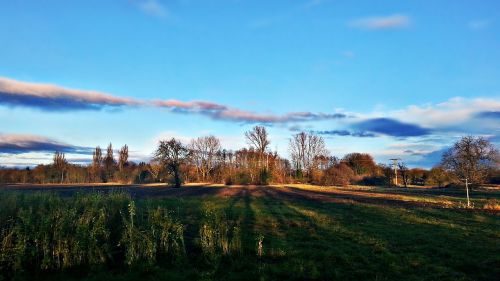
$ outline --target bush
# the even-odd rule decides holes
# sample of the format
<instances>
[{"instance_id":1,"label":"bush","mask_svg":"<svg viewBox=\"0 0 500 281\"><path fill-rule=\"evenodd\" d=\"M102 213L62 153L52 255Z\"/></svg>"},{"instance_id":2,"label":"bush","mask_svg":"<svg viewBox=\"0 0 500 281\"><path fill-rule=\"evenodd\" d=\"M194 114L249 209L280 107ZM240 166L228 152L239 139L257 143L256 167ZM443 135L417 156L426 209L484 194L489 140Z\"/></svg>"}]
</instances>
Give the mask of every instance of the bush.
<instances>
[{"instance_id":1,"label":"bush","mask_svg":"<svg viewBox=\"0 0 500 281\"><path fill-rule=\"evenodd\" d=\"M370 177L365 177L355 183L362 185L375 186L380 186L389 185L390 183L390 178L383 176L372 176Z\"/></svg>"},{"instance_id":2,"label":"bush","mask_svg":"<svg viewBox=\"0 0 500 281\"><path fill-rule=\"evenodd\" d=\"M235 184L242 185L246 185L251 184L251 179L249 175L247 173L243 172L240 172L236 173L232 181L234 185Z\"/></svg>"},{"instance_id":3,"label":"bush","mask_svg":"<svg viewBox=\"0 0 500 281\"><path fill-rule=\"evenodd\" d=\"M347 165L343 163L339 163L341 164L337 164L330 168L325 171L325 174L321 183L323 185L330 185L345 186L349 185L352 179L354 179L355 175L354 171Z\"/></svg>"}]
</instances>

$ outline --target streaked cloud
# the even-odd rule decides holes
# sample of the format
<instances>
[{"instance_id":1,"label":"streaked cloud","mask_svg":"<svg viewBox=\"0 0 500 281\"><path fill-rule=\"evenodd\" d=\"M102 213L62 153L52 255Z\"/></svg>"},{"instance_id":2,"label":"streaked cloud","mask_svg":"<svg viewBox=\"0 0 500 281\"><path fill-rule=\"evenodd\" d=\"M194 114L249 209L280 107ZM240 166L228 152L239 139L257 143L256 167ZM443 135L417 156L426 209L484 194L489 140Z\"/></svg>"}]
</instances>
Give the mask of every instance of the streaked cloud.
<instances>
[{"instance_id":1,"label":"streaked cloud","mask_svg":"<svg viewBox=\"0 0 500 281\"><path fill-rule=\"evenodd\" d=\"M362 137L360 138L371 137L376 137L376 134L368 132L359 131L339 130L325 130L323 131L312 131L313 133L321 135L341 136Z\"/></svg>"},{"instance_id":2,"label":"streaked cloud","mask_svg":"<svg viewBox=\"0 0 500 281\"><path fill-rule=\"evenodd\" d=\"M414 166L426 168L431 168L437 165L441 162L443 154L449 149L448 147L444 147L442 148L434 151L428 152L421 152L413 153L412 156L418 156L416 157L418 158L407 161L407 165Z\"/></svg>"},{"instance_id":3,"label":"streaked cloud","mask_svg":"<svg viewBox=\"0 0 500 281\"><path fill-rule=\"evenodd\" d=\"M431 134L431 130L420 126L415 124L406 123L399 121L395 119L385 118L375 118L362 121L354 124L353 127L358 129L364 131L386 135L396 137L406 137L423 136Z\"/></svg>"},{"instance_id":4,"label":"streaked cloud","mask_svg":"<svg viewBox=\"0 0 500 281\"><path fill-rule=\"evenodd\" d=\"M134 99L117 97L112 95L95 91L79 90L69 89L54 85L37 83L23 82L0 77L0 104L16 107L17 106L31 107L47 111L61 111L84 110L99 110L105 108L116 108L126 106L136 106L143 103Z\"/></svg>"},{"instance_id":5,"label":"streaked cloud","mask_svg":"<svg viewBox=\"0 0 500 281\"><path fill-rule=\"evenodd\" d=\"M210 101L148 100L121 97L102 92L71 89L55 85L26 82L0 77L0 105L11 107L28 107L50 112L64 112L84 110L118 109L141 106L155 108L164 108L173 113L182 114L195 114L205 116L211 119L250 124L279 124L290 123L295 126L303 122L334 120L345 120L343 129L337 127L322 129L324 133L338 136L347 135L362 137L367 137L366 133L399 137L421 136L433 133L446 134L451 133L498 134L500 127L497 122L500 110L500 100L495 98L484 98L468 99L457 97L438 104L411 105L399 110L375 111L371 113L347 112L322 113L318 112L290 112L281 114L265 113L242 109Z\"/></svg>"},{"instance_id":6,"label":"streaked cloud","mask_svg":"<svg viewBox=\"0 0 500 281\"><path fill-rule=\"evenodd\" d=\"M349 22L349 26L356 28L368 30L374 30L395 29L407 27L411 24L411 20L408 16L401 14L393 14L395 15L383 16L379 16L363 18L357 19Z\"/></svg>"},{"instance_id":7,"label":"streaked cloud","mask_svg":"<svg viewBox=\"0 0 500 281\"><path fill-rule=\"evenodd\" d=\"M249 123L266 123L264 124L295 122L325 120L346 118L346 114L336 113L331 114L323 113L301 112L293 112L280 115L256 113L208 101L188 101L186 102L177 100L155 101L133 99L119 97L104 93L93 91L79 90L69 89L54 85L24 82L14 80L5 78L0 78L0 104L13 107L19 106L39 109L48 111L100 110L106 108L115 108L135 106L144 106L166 108L175 113L190 114L198 114L210 117L215 120L222 120Z\"/></svg>"},{"instance_id":8,"label":"streaked cloud","mask_svg":"<svg viewBox=\"0 0 500 281\"><path fill-rule=\"evenodd\" d=\"M246 123L257 123L270 124L277 123L300 122L326 120L347 118L348 116L342 113L335 113L331 114L323 113L301 112L292 112L281 115L267 114L262 114L230 107L220 104L203 101L194 101L186 102L175 100L170 100L166 101L157 101L153 103L157 106L167 108L173 112L184 113L192 113L204 115L216 120L222 120Z\"/></svg>"},{"instance_id":9,"label":"streaked cloud","mask_svg":"<svg viewBox=\"0 0 500 281\"><path fill-rule=\"evenodd\" d=\"M91 148L76 146L65 143L52 139L40 136L29 135L13 134L0 134L0 153L9 154L18 154L34 152L47 152L52 153L56 151L65 153L82 154L87 154L91 153Z\"/></svg>"},{"instance_id":10,"label":"streaked cloud","mask_svg":"<svg viewBox=\"0 0 500 281\"><path fill-rule=\"evenodd\" d=\"M500 121L500 111L485 111L481 112L478 112L476 116L480 118L493 119L499 119Z\"/></svg>"}]
</instances>

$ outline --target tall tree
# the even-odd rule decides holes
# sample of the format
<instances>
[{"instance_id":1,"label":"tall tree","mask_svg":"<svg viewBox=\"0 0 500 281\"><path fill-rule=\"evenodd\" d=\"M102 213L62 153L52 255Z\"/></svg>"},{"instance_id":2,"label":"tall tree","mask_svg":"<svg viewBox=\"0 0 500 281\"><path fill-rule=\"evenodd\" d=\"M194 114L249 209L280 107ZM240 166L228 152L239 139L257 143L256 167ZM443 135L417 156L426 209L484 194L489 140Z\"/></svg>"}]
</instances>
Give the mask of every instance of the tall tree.
<instances>
[{"instance_id":1,"label":"tall tree","mask_svg":"<svg viewBox=\"0 0 500 281\"><path fill-rule=\"evenodd\" d=\"M245 132L245 136L248 142L253 149L258 152L259 158L259 165L260 167L265 153L270 144L270 142L266 128L262 126L255 126L252 130Z\"/></svg>"},{"instance_id":2,"label":"tall tree","mask_svg":"<svg viewBox=\"0 0 500 281\"><path fill-rule=\"evenodd\" d=\"M442 166L456 175L461 180L465 181L467 196L468 206L470 206L468 183L472 183L479 184L484 182L486 176L491 169L498 168L500 159L498 150L487 140L481 137L466 136L457 142L443 155L442 162Z\"/></svg>"},{"instance_id":3,"label":"tall tree","mask_svg":"<svg viewBox=\"0 0 500 281\"><path fill-rule=\"evenodd\" d=\"M125 145L120 149L119 154L119 160L118 165L120 173L122 170L123 172L124 167L127 165L128 161L129 154L129 150L127 145Z\"/></svg>"},{"instance_id":4,"label":"tall tree","mask_svg":"<svg viewBox=\"0 0 500 281\"><path fill-rule=\"evenodd\" d=\"M189 155L189 150L181 144L183 143L173 138L168 141L160 141L159 145L155 153L155 159L164 165L167 170L173 177L174 186L178 188L182 186L181 169L181 165L185 162Z\"/></svg>"},{"instance_id":5,"label":"tall tree","mask_svg":"<svg viewBox=\"0 0 500 281\"><path fill-rule=\"evenodd\" d=\"M456 175L459 179L468 179L468 183L475 183L479 184L484 182L485 178L490 170L494 168L498 168L499 162L499 153L492 143L481 137L466 136L457 142L443 155L442 162L442 166Z\"/></svg>"},{"instance_id":6,"label":"tall tree","mask_svg":"<svg viewBox=\"0 0 500 281\"><path fill-rule=\"evenodd\" d=\"M344 162L352 168L354 172L358 175L373 175L375 172L377 167L375 162L372 156L368 154L364 153L350 153L346 155L345 155L343 159Z\"/></svg>"},{"instance_id":7,"label":"tall tree","mask_svg":"<svg viewBox=\"0 0 500 281\"><path fill-rule=\"evenodd\" d=\"M107 152L105 157L104 160L104 165L106 176L106 181L110 182L113 178L113 176L116 164L114 157L114 153L113 151L112 144L110 143L107 148Z\"/></svg>"},{"instance_id":8,"label":"tall tree","mask_svg":"<svg viewBox=\"0 0 500 281\"><path fill-rule=\"evenodd\" d=\"M328 155L328 151L326 148L324 140L321 136L319 136L302 132L293 136L289 143L289 149L292 160L295 166L298 171L306 172L309 176L317 163L317 160L324 156Z\"/></svg>"},{"instance_id":9,"label":"tall tree","mask_svg":"<svg viewBox=\"0 0 500 281\"><path fill-rule=\"evenodd\" d=\"M92 180L95 182L100 181L101 175L101 168L103 160L101 147L97 146L94 151L93 154L93 158L91 170L92 176Z\"/></svg>"},{"instance_id":10,"label":"tall tree","mask_svg":"<svg viewBox=\"0 0 500 281\"><path fill-rule=\"evenodd\" d=\"M65 154L56 151L53 158L53 163L54 167L58 170L61 176L61 183L65 182L64 181L64 174L67 168L68 163L67 162L65 158Z\"/></svg>"},{"instance_id":11,"label":"tall tree","mask_svg":"<svg viewBox=\"0 0 500 281\"><path fill-rule=\"evenodd\" d=\"M217 154L221 149L220 140L214 136L205 136L192 140L189 146L191 153L191 157L200 175L199 180L206 181L209 175L213 170L217 163Z\"/></svg>"}]
</instances>

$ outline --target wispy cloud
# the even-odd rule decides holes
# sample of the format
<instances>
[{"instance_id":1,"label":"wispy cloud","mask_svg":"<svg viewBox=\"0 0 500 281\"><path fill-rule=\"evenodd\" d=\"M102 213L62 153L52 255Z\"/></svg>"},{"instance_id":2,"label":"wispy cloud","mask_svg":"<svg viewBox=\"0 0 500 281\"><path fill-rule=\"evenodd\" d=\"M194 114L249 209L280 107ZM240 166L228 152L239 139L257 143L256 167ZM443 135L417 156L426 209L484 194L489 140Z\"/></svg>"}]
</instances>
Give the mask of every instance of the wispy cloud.
<instances>
[{"instance_id":1,"label":"wispy cloud","mask_svg":"<svg viewBox=\"0 0 500 281\"><path fill-rule=\"evenodd\" d=\"M473 20L469 22L468 23L467 25L469 29L474 30L482 30L487 28L491 25L492 21L490 20L484 19L480 19L478 20Z\"/></svg>"},{"instance_id":2,"label":"wispy cloud","mask_svg":"<svg viewBox=\"0 0 500 281\"><path fill-rule=\"evenodd\" d=\"M21 106L37 108L42 110L51 111L93 110L99 110L108 107L115 108L125 106L135 106L143 103L134 99L117 97L112 95L95 91L77 90L64 88L56 85L23 82L0 77L0 104L11 106Z\"/></svg>"},{"instance_id":3,"label":"wispy cloud","mask_svg":"<svg viewBox=\"0 0 500 281\"><path fill-rule=\"evenodd\" d=\"M394 119L386 118L373 118L375 119L370 119L359 122L353 125L356 128L360 130L375 133L391 136L398 137L404 137L423 136L431 134L431 130L420 126L415 124L405 123Z\"/></svg>"},{"instance_id":4,"label":"wispy cloud","mask_svg":"<svg viewBox=\"0 0 500 281\"><path fill-rule=\"evenodd\" d=\"M34 152L47 152L51 153L57 151L66 153L81 154L88 154L92 151L90 148L71 145L66 143L60 142L56 140L40 136L29 135L11 134L4 134L0 133L0 153L11 154L18 154Z\"/></svg>"},{"instance_id":5,"label":"wispy cloud","mask_svg":"<svg viewBox=\"0 0 500 281\"><path fill-rule=\"evenodd\" d=\"M408 16L401 14L394 14L396 15L383 16L362 18L354 20L349 22L349 26L356 28L368 30L374 30L395 29L407 27L411 24L411 20Z\"/></svg>"},{"instance_id":6,"label":"wispy cloud","mask_svg":"<svg viewBox=\"0 0 500 281\"><path fill-rule=\"evenodd\" d=\"M141 100L129 98L123 98L100 92L69 89L54 85L23 82L4 78L0 78L0 105L4 105L14 107L20 106L39 109L45 111L64 111L87 110L98 110L106 108L115 108L137 106L143 106L165 108L169 109L172 113L193 114L198 114L209 117L216 120L222 120L246 123L263 123L267 124L324 120L347 118L346 114L336 113L292 112L281 115L257 113L236 108L208 101L185 101L173 100L159 101Z\"/></svg>"},{"instance_id":7,"label":"wispy cloud","mask_svg":"<svg viewBox=\"0 0 500 281\"><path fill-rule=\"evenodd\" d=\"M408 122L416 123L426 127L432 127L436 128L461 126L465 123L472 121L482 112L500 112L500 100L493 98L480 98L470 99L458 97L455 97L443 102L435 104L417 105L412 105L400 110L391 111L386 114L397 119L404 120ZM480 127L488 125L488 123L476 124Z\"/></svg>"},{"instance_id":8,"label":"wispy cloud","mask_svg":"<svg viewBox=\"0 0 500 281\"><path fill-rule=\"evenodd\" d=\"M376 137L376 134L368 132L359 131L339 130L325 130L323 131L312 131L313 133L321 135L341 136L347 136L364 138L367 137Z\"/></svg>"},{"instance_id":9,"label":"wispy cloud","mask_svg":"<svg viewBox=\"0 0 500 281\"><path fill-rule=\"evenodd\" d=\"M496 119L500 120L500 111L484 111L476 114L477 117L479 118L492 119Z\"/></svg>"},{"instance_id":10,"label":"wispy cloud","mask_svg":"<svg viewBox=\"0 0 500 281\"><path fill-rule=\"evenodd\" d=\"M415 137L424 137L428 139L430 135L437 137L441 137L448 140L452 137L468 134L472 134L481 135L486 137L500 134L500 127L498 120L500 117L500 100L493 98L482 98L468 99L459 97L455 97L444 102L433 104L415 105L411 105L401 109L393 110L377 110L371 113L349 112L345 114L355 117L344 120L346 127L341 130L331 130L334 134L341 135L343 133L355 131L369 132L381 136L390 136L398 138Z\"/></svg>"},{"instance_id":11,"label":"wispy cloud","mask_svg":"<svg viewBox=\"0 0 500 281\"><path fill-rule=\"evenodd\" d=\"M185 113L192 113L204 115L217 120L223 120L240 122L245 123L257 123L270 124L277 123L300 122L347 118L347 115L340 113L326 114L328 113L296 112L292 112L281 115L267 114L262 114L235 108L231 108L225 105L203 101L196 101L186 102L175 100L170 100L166 101L156 101L155 105L160 107L169 108L172 112Z\"/></svg>"},{"instance_id":12,"label":"wispy cloud","mask_svg":"<svg viewBox=\"0 0 500 281\"><path fill-rule=\"evenodd\" d=\"M149 15L161 18L165 18L169 16L169 12L166 6L158 0L137 0L139 1L135 1L140 10Z\"/></svg>"}]
</instances>

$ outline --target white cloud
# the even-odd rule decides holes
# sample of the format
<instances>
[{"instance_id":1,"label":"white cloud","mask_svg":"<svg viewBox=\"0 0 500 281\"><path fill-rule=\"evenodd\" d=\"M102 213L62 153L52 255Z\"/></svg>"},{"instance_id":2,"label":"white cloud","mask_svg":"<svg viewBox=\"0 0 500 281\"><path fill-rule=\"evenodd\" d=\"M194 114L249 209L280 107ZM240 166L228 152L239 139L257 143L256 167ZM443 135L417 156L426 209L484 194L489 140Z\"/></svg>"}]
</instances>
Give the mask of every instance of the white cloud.
<instances>
[{"instance_id":1,"label":"white cloud","mask_svg":"<svg viewBox=\"0 0 500 281\"><path fill-rule=\"evenodd\" d=\"M434 127L453 126L467 122L477 114L481 112L490 111L500 111L500 100L496 99L486 98L467 99L459 97L455 97L441 103L424 105L411 105L404 109L391 112L389 113L394 117L408 122L412 122L427 127Z\"/></svg>"},{"instance_id":2,"label":"white cloud","mask_svg":"<svg viewBox=\"0 0 500 281\"><path fill-rule=\"evenodd\" d=\"M361 29L370 30L375 30L392 29L403 28L409 26L411 22L411 20L408 16L400 14L394 14L396 15L382 16L370 17L358 19L354 20L349 23L349 26Z\"/></svg>"},{"instance_id":3,"label":"white cloud","mask_svg":"<svg viewBox=\"0 0 500 281\"><path fill-rule=\"evenodd\" d=\"M29 106L47 110L65 110L88 109L99 109L103 107L137 106L142 104L142 102L134 99L114 96L106 93L94 91L70 89L55 85L19 81L0 77L0 104L4 104L12 106Z\"/></svg>"}]
</instances>

